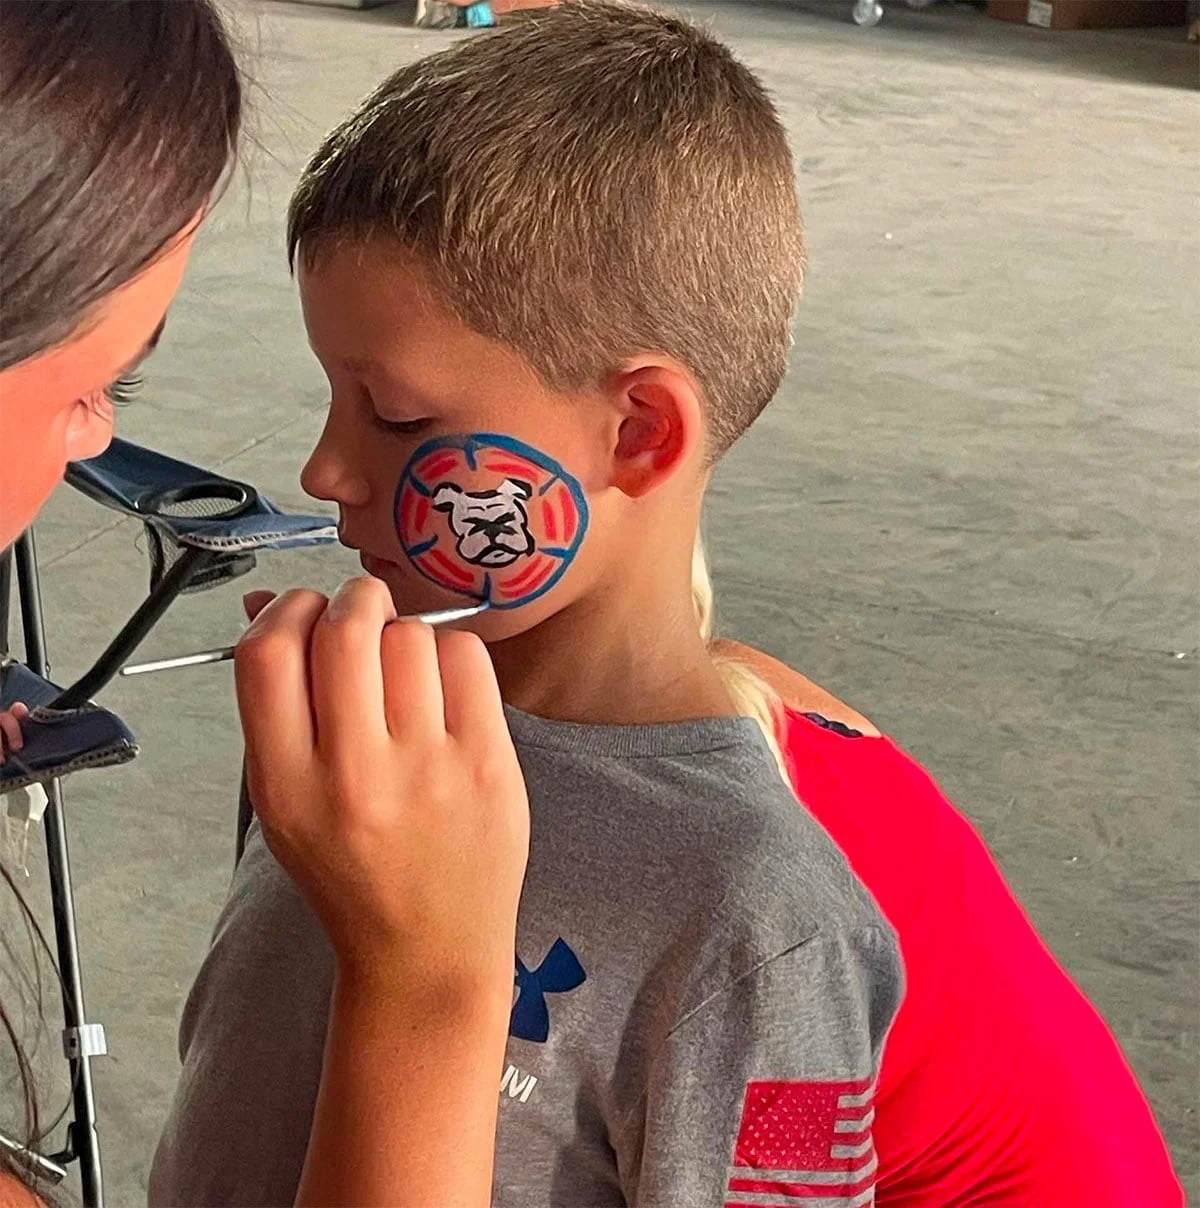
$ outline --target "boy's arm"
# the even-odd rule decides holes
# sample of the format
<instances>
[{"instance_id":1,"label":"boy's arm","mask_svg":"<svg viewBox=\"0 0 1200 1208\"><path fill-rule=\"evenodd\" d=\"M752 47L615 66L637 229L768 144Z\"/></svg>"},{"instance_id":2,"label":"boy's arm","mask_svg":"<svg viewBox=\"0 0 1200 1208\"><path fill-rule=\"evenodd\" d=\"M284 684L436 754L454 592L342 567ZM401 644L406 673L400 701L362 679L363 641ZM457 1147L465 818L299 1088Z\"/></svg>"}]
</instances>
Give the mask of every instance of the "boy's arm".
<instances>
[{"instance_id":1,"label":"boy's arm","mask_svg":"<svg viewBox=\"0 0 1200 1208\"><path fill-rule=\"evenodd\" d=\"M650 1065L642 1118L630 1124L641 1134L623 1137L626 1198L640 1208L693 1204L747 1205L819 1196L824 1208L870 1203L876 1166L872 1134L874 1084L884 1039L902 995L902 975L893 937L881 928L863 927L818 934L774 957L713 996L679 1021Z\"/></svg>"}]
</instances>

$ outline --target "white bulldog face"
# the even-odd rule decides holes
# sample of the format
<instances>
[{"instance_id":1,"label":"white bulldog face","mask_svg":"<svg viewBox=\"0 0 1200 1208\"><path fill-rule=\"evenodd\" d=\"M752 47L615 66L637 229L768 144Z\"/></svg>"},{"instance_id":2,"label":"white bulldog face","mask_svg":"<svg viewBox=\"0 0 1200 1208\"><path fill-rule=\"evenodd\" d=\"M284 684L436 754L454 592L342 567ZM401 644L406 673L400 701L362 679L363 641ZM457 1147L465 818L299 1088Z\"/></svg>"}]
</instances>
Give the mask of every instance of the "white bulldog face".
<instances>
[{"instance_id":1,"label":"white bulldog face","mask_svg":"<svg viewBox=\"0 0 1200 1208\"><path fill-rule=\"evenodd\" d=\"M528 483L510 477L493 490L469 492L450 482L439 485L432 496L434 509L448 514L450 526L457 539L456 546L459 556L472 565L488 567L503 567L534 551L535 543L528 529L528 518L523 502L531 497L532 489Z\"/></svg>"}]
</instances>

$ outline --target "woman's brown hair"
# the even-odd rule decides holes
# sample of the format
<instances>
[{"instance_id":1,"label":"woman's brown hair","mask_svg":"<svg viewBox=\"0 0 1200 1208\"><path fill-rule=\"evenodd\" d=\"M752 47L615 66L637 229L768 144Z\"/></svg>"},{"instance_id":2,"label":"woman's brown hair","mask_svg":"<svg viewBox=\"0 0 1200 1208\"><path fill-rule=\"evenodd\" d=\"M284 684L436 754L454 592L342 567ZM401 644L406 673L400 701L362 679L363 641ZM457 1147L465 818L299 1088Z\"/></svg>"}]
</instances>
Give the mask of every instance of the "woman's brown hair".
<instances>
[{"instance_id":1,"label":"woman's brown hair","mask_svg":"<svg viewBox=\"0 0 1200 1208\"><path fill-rule=\"evenodd\" d=\"M235 149L241 111L241 83L225 30L211 0L2 0L0 7L0 370L66 340L100 300L144 269L202 207L220 182Z\"/></svg>"},{"instance_id":2,"label":"woman's brown hair","mask_svg":"<svg viewBox=\"0 0 1200 1208\"><path fill-rule=\"evenodd\" d=\"M0 0L0 370L59 344L83 325L96 304L147 266L212 196L235 153L242 106L241 81L225 30L211 0ZM11 1046L24 1120L20 1141L34 1150L41 1136L30 1066L12 1017L0 1002L0 1043ZM8 872L0 866L0 894L11 894L42 950L50 950ZM0 1185L7 1173L32 1184L32 1170L8 1149L0 1145ZM0 936L0 955L10 956L4 937Z\"/></svg>"}]
</instances>

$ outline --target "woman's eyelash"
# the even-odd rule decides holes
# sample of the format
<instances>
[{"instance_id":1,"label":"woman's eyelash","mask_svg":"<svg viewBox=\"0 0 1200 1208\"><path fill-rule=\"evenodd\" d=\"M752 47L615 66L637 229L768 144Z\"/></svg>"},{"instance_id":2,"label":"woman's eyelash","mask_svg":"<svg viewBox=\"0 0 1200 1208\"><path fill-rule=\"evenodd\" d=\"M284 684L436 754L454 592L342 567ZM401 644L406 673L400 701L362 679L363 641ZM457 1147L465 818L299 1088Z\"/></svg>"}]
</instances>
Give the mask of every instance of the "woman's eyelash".
<instances>
[{"instance_id":1,"label":"woman's eyelash","mask_svg":"<svg viewBox=\"0 0 1200 1208\"><path fill-rule=\"evenodd\" d=\"M398 435L414 435L425 429L432 422L427 418L403 421L387 420L375 414L374 419L375 426L388 433Z\"/></svg>"},{"instance_id":2,"label":"woman's eyelash","mask_svg":"<svg viewBox=\"0 0 1200 1208\"><path fill-rule=\"evenodd\" d=\"M128 373L119 377L105 389L105 393L111 403L115 405L121 405L130 403L141 389L144 382L143 376L133 373Z\"/></svg>"}]
</instances>

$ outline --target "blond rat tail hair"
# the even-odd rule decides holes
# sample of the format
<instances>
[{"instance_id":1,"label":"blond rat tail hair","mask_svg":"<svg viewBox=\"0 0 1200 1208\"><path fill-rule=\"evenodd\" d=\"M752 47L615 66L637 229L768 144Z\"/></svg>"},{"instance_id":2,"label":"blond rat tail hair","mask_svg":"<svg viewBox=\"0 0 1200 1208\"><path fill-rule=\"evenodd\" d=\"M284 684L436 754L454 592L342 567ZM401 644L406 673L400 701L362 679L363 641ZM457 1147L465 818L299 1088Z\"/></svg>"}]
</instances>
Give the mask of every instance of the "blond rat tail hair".
<instances>
[{"instance_id":1,"label":"blond rat tail hair","mask_svg":"<svg viewBox=\"0 0 1200 1208\"><path fill-rule=\"evenodd\" d=\"M715 613L714 593L701 535L697 532L692 561L692 598L700 631L707 644L710 656L735 709L742 715L753 719L758 723L783 779L791 788L791 783L779 740L783 711L782 700L772 687L749 666L723 647L714 635Z\"/></svg>"}]
</instances>

